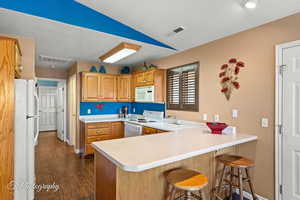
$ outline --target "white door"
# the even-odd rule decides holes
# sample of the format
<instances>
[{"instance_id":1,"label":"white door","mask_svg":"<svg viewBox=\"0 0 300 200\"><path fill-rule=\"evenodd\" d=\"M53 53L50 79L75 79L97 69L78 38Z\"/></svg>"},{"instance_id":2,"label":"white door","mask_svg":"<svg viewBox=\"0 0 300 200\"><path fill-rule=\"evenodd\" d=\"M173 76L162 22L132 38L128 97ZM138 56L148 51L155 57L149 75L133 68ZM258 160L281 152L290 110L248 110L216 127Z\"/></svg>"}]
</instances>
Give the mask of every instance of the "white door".
<instances>
[{"instance_id":1,"label":"white door","mask_svg":"<svg viewBox=\"0 0 300 200\"><path fill-rule=\"evenodd\" d=\"M57 122L56 118L57 104L57 87L53 87L41 86L39 88L39 101L40 117L39 124L40 131L44 131L57 130Z\"/></svg>"},{"instance_id":2,"label":"white door","mask_svg":"<svg viewBox=\"0 0 300 200\"><path fill-rule=\"evenodd\" d=\"M283 75L283 93L282 97L283 103L283 111L282 115L283 127L283 161L282 165L283 169L282 173L283 183L283 200L300 200L300 46L289 48L283 49L283 62L286 66Z\"/></svg>"},{"instance_id":3,"label":"white door","mask_svg":"<svg viewBox=\"0 0 300 200\"><path fill-rule=\"evenodd\" d=\"M64 141L64 123L65 125L64 112L65 104L64 100L65 94L65 87L63 82L58 82L57 91L57 136L60 140Z\"/></svg>"}]
</instances>

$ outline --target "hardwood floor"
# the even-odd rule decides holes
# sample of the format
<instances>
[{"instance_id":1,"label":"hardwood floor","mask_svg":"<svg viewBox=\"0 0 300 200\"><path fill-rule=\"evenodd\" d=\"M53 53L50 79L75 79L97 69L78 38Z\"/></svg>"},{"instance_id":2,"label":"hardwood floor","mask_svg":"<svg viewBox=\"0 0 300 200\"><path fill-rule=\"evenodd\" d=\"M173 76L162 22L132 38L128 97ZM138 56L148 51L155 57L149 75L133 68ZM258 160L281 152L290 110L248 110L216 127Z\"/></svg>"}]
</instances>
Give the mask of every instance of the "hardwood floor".
<instances>
[{"instance_id":1,"label":"hardwood floor","mask_svg":"<svg viewBox=\"0 0 300 200\"><path fill-rule=\"evenodd\" d=\"M46 184L49 185L55 184L60 186L58 191L51 190L47 191L48 190L35 191L36 200L94 200L94 162L93 158L84 159L80 159L78 155L75 154L73 148L65 143L56 138L56 132L41 132L36 150L36 183L40 185Z\"/></svg>"}]
</instances>

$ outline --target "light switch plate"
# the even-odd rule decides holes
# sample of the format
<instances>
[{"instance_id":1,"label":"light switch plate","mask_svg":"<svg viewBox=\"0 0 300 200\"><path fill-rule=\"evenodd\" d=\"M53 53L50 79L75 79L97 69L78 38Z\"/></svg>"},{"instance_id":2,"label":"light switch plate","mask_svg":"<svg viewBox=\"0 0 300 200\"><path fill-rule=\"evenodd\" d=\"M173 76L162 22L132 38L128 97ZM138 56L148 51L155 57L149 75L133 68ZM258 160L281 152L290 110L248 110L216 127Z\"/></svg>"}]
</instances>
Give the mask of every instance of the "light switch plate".
<instances>
[{"instance_id":1,"label":"light switch plate","mask_svg":"<svg viewBox=\"0 0 300 200\"><path fill-rule=\"evenodd\" d=\"M214 117L214 122L219 122L220 120L219 114L215 114Z\"/></svg>"},{"instance_id":2,"label":"light switch plate","mask_svg":"<svg viewBox=\"0 0 300 200\"><path fill-rule=\"evenodd\" d=\"M209 120L208 119L208 117L206 113L204 113L202 119L205 121Z\"/></svg>"},{"instance_id":3,"label":"light switch plate","mask_svg":"<svg viewBox=\"0 0 300 200\"><path fill-rule=\"evenodd\" d=\"M238 117L238 110L237 109L233 109L232 112L232 117L233 119L237 119Z\"/></svg>"},{"instance_id":4,"label":"light switch plate","mask_svg":"<svg viewBox=\"0 0 300 200\"><path fill-rule=\"evenodd\" d=\"M262 128L268 128L269 124L268 126L268 119L266 118L262 118L261 123Z\"/></svg>"}]
</instances>

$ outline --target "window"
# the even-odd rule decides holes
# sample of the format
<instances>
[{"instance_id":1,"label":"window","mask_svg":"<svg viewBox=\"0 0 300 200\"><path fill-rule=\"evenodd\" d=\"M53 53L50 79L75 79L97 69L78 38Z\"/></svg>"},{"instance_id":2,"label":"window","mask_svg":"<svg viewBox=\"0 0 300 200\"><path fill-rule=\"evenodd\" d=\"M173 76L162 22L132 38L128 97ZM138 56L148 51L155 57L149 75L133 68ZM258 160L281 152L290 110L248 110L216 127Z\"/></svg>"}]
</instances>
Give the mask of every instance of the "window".
<instances>
[{"instance_id":1,"label":"window","mask_svg":"<svg viewBox=\"0 0 300 200\"><path fill-rule=\"evenodd\" d=\"M189 64L183 66L172 68L167 70L167 109L174 110L193 111L197 112L199 110L198 101L198 83L199 75L198 70L199 62L195 63Z\"/></svg>"}]
</instances>

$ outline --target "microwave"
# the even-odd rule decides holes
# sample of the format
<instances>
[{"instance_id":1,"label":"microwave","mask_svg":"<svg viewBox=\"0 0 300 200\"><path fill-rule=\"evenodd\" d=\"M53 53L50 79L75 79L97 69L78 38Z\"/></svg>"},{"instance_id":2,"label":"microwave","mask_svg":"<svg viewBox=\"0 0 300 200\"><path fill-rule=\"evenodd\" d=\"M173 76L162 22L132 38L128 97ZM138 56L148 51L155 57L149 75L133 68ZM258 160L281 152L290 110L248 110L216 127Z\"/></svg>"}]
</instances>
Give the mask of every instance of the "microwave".
<instances>
[{"instance_id":1,"label":"microwave","mask_svg":"<svg viewBox=\"0 0 300 200\"><path fill-rule=\"evenodd\" d=\"M142 87L136 87L135 90L135 101L138 102L154 102L155 93L154 90L154 86L144 86Z\"/></svg>"}]
</instances>

